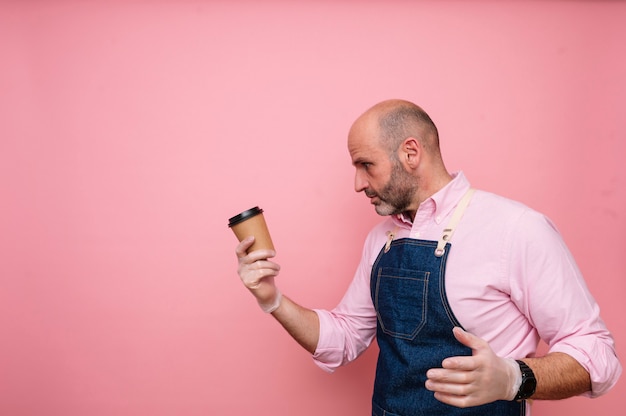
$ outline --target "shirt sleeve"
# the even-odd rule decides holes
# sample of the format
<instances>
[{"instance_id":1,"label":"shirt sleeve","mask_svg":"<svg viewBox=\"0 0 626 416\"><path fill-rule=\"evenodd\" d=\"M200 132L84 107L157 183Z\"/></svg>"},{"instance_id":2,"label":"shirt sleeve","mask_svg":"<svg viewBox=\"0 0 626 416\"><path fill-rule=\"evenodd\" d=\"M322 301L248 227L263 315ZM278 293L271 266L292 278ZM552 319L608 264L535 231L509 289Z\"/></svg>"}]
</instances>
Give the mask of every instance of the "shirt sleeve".
<instances>
[{"instance_id":1,"label":"shirt sleeve","mask_svg":"<svg viewBox=\"0 0 626 416\"><path fill-rule=\"evenodd\" d=\"M331 311L315 309L320 319L320 335L317 347L313 357L314 361L319 367L328 372L333 372L339 367L353 361L371 344L376 332L376 313L371 300L369 287L371 266L369 261L368 250L364 249L363 255L354 277L348 289L339 304Z\"/></svg>"},{"instance_id":2,"label":"shirt sleeve","mask_svg":"<svg viewBox=\"0 0 626 416\"><path fill-rule=\"evenodd\" d=\"M579 269L560 235L553 224L542 215L533 211L527 211L522 217L511 238L511 253L513 259L510 264L511 290L512 299L537 330L541 338L548 344L550 352L559 352L568 354L578 361L590 374L593 389L584 395L594 398L605 393L615 385L622 371L621 366L617 358L613 338L600 316L599 307L588 289Z\"/></svg>"}]
</instances>

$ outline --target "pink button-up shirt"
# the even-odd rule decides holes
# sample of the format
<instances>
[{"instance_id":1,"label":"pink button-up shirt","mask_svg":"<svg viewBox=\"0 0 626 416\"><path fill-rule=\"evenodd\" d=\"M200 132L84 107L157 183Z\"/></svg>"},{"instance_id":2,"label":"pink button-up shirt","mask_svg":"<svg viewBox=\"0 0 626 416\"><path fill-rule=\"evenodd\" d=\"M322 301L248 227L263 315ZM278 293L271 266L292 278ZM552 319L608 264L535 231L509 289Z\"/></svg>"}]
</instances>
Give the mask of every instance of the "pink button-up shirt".
<instances>
[{"instance_id":1,"label":"pink button-up shirt","mask_svg":"<svg viewBox=\"0 0 626 416\"><path fill-rule=\"evenodd\" d=\"M590 293L575 262L554 225L543 215L521 204L487 192L476 191L452 238L445 274L448 301L455 315L465 329L486 340L498 356L517 358L534 356L540 338L548 344L550 352L563 352L575 358L591 375L592 389L587 396L597 396L607 392L617 381L622 369L615 353L613 339L599 315L599 307ZM340 303L331 311L315 310L320 319L320 338L313 359L320 367L330 372L358 357L371 344L376 332L376 314L370 295L370 276L372 265L388 238L388 232L396 231L396 238L410 238L438 241L459 201L471 185L460 171L448 185L421 204L412 223L401 216L391 216L374 228L367 237L361 261L352 282Z\"/></svg>"}]
</instances>

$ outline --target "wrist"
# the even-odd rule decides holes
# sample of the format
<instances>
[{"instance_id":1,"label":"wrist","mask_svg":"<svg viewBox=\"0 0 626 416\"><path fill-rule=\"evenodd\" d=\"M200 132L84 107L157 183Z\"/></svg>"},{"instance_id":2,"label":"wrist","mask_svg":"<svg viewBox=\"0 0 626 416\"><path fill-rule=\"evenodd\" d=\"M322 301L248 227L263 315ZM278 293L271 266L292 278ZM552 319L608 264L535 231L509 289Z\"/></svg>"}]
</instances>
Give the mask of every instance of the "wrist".
<instances>
[{"instance_id":1,"label":"wrist","mask_svg":"<svg viewBox=\"0 0 626 416\"><path fill-rule=\"evenodd\" d=\"M515 400L520 388L522 381L522 373L519 365L517 361L511 358L506 358L505 361L509 370L509 380L511 381L505 400L511 401Z\"/></svg>"},{"instance_id":2,"label":"wrist","mask_svg":"<svg viewBox=\"0 0 626 416\"><path fill-rule=\"evenodd\" d=\"M282 295L280 291L276 288L276 293L272 301L263 301L265 302L258 301L258 303L262 310L266 313L273 313L280 305L282 299Z\"/></svg>"}]
</instances>

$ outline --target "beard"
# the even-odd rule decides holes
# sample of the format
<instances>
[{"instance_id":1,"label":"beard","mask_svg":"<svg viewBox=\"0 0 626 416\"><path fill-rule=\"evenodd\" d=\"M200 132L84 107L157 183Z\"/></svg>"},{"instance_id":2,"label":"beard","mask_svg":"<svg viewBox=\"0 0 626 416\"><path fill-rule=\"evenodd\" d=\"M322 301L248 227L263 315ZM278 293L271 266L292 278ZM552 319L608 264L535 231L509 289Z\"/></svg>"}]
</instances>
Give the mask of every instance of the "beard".
<instances>
[{"instance_id":1,"label":"beard","mask_svg":"<svg viewBox=\"0 0 626 416\"><path fill-rule=\"evenodd\" d=\"M382 216L393 215L400 214L408 210L413 201L413 198L417 189L417 185L414 178L402 169L401 165L394 164L389 180L382 190L376 191L369 188L364 191L369 198L378 197L379 201L374 203L376 212Z\"/></svg>"}]
</instances>

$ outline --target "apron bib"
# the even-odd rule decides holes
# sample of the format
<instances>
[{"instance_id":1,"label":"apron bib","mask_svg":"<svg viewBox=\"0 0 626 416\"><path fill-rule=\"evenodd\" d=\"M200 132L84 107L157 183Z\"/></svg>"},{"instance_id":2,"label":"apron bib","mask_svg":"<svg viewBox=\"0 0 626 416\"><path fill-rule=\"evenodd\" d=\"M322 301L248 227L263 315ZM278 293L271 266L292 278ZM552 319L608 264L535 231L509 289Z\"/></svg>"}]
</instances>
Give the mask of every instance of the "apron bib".
<instances>
[{"instance_id":1,"label":"apron bib","mask_svg":"<svg viewBox=\"0 0 626 416\"><path fill-rule=\"evenodd\" d=\"M439 241L430 241L405 238L393 241L393 233L378 256L372 268L370 289L377 316L377 341L380 349L377 365L372 405L372 416L486 416L523 416L525 412L525 402L499 401L480 406L462 409L442 403L434 398L434 393L425 389L426 371L431 368L440 367L443 359L452 356L468 356L472 353L471 349L459 343L454 337L452 331L454 326L461 326L450 307L445 290L445 266L451 246L449 241L474 190L470 190L457 207L450 224L445 230Z\"/></svg>"}]
</instances>

